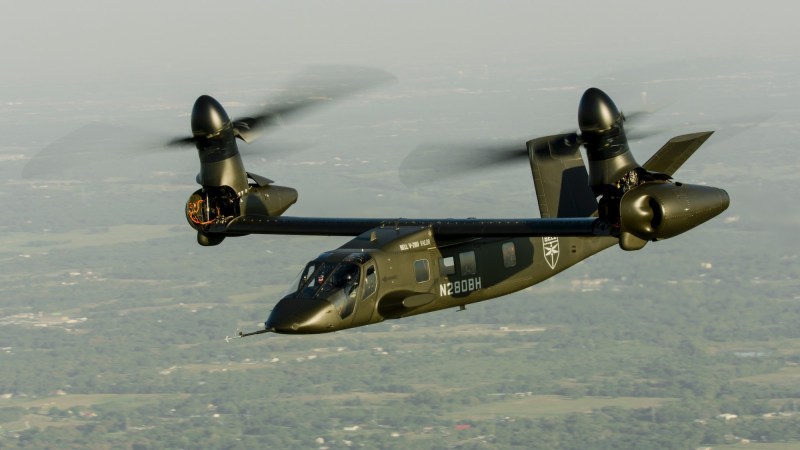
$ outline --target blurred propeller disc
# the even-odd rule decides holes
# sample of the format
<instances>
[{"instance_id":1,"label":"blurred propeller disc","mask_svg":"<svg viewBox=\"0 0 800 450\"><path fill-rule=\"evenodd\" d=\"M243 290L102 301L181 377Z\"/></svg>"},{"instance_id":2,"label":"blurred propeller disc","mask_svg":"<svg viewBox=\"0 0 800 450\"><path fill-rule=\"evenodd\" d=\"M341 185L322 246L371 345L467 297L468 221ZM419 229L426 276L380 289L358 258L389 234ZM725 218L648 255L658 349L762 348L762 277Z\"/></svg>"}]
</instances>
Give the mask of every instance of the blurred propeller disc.
<instances>
[{"instance_id":1,"label":"blurred propeller disc","mask_svg":"<svg viewBox=\"0 0 800 450\"><path fill-rule=\"evenodd\" d=\"M407 186L411 186L473 173L484 169L488 166L502 166L508 164L515 164L527 159L527 149L525 145L526 139L477 142L473 140L460 142L452 142L426 143L415 148L401 163L399 170L400 180Z\"/></svg>"},{"instance_id":2,"label":"blurred propeller disc","mask_svg":"<svg viewBox=\"0 0 800 450\"><path fill-rule=\"evenodd\" d=\"M270 102L254 115L232 119L235 136L248 143L253 142L268 128L280 125L282 121L292 119L304 112L309 112L318 107L347 97L370 88L396 80L396 78L387 72L378 69L359 66L314 66L299 74ZM171 146L186 146L195 142L195 138L190 136L173 139L167 143Z\"/></svg>"},{"instance_id":3,"label":"blurred propeller disc","mask_svg":"<svg viewBox=\"0 0 800 450\"><path fill-rule=\"evenodd\" d=\"M497 140L478 142L474 140L424 143L415 148L401 163L399 170L399 177L406 186L412 186L474 173L492 167L526 163L528 159L526 143L530 138L521 138L516 140ZM632 124L643 120L654 111L636 111L630 114L625 114L626 134L630 139L639 139L657 134L661 131L627 129ZM562 131L562 134L569 134L570 145L582 145L580 133L572 131Z\"/></svg>"}]
</instances>

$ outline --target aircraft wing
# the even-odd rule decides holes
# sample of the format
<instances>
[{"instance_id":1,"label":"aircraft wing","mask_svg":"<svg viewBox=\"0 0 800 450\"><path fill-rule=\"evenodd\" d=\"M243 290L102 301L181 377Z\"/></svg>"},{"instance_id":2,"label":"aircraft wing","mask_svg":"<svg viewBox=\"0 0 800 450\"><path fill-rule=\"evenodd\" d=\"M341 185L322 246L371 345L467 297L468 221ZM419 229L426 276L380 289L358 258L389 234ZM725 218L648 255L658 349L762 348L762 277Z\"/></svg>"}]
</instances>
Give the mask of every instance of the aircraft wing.
<instances>
[{"instance_id":1,"label":"aircraft wing","mask_svg":"<svg viewBox=\"0 0 800 450\"><path fill-rule=\"evenodd\" d=\"M647 161L643 166L648 171L661 173L666 175L672 177L678 169L714 132L710 132L702 132L683 135L672 138Z\"/></svg>"},{"instance_id":2,"label":"aircraft wing","mask_svg":"<svg viewBox=\"0 0 800 450\"><path fill-rule=\"evenodd\" d=\"M338 218L281 216L277 217L255 216L241 216L223 224L213 224L203 229L204 233L229 235L266 234L339 236L356 236L375 228L409 226L416 226L422 228L430 227L436 237L441 239L471 237L522 237L545 236L609 236L608 228L597 217L575 218L488 219L416 219L394 218Z\"/></svg>"}]
</instances>

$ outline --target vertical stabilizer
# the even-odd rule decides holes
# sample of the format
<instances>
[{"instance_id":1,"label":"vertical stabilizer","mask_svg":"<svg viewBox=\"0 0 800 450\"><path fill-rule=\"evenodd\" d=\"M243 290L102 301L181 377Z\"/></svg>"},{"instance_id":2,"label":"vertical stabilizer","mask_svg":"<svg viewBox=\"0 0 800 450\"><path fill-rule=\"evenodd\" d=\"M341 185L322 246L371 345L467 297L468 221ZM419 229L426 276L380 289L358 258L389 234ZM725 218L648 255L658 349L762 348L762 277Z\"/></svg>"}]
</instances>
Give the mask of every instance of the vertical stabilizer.
<instances>
[{"instance_id":1,"label":"vertical stabilizer","mask_svg":"<svg viewBox=\"0 0 800 450\"><path fill-rule=\"evenodd\" d=\"M580 146L575 143L573 134L561 134L534 139L527 142L528 151L540 212L541 218L586 217L596 214L598 207L597 201L589 185L589 179L580 150Z\"/></svg>"}]
</instances>

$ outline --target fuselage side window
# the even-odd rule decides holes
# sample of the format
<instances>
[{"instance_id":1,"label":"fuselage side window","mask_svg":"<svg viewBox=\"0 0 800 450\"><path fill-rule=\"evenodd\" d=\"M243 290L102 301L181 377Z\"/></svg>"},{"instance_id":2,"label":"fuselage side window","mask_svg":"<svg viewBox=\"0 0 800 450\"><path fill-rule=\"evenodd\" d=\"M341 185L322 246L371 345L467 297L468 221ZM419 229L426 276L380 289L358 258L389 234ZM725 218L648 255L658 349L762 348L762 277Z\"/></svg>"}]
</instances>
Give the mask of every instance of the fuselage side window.
<instances>
[{"instance_id":1,"label":"fuselage side window","mask_svg":"<svg viewBox=\"0 0 800 450\"><path fill-rule=\"evenodd\" d=\"M427 259L415 260L414 265L415 277L417 282L420 283L428 281L430 278L430 270L429 263Z\"/></svg>"},{"instance_id":2,"label":"fuselage side window","mask_svg":"<svg viewBox=\"0 0 800 450\"><path fill-rule=\"evenodd\" d=\"M460 253L459 256L461 275L462 276L472 275L477 273L476 259L474 250L468 252Z\"/></svg>"},{"instance_id":3,"label":"fuselage side window","mask_svg":"<svg viewBox=\"0 0 800 450\"><path fill-rule=\"evenodd\" d=\"M450 257L440 258L439 261L440 271L441 275L445 276L450 275L455 275L455 262L454 257Z\"/></svg>"},{"instance_id":4,"label":"fuselage side window","mask_svg":"<svg viewBox=\"0 0 800 450\"><path fill-rule=\"evenodd\" d=\"M507 242L502 244L502 250L504 266L506 268L510 268L516 266L516 255L515 246L514 242Z\"/></svg>"},{"instance_id":5,"label":"fuselage side window","mask_svg":"<svg viewBox=\"0 0 800 450\"><path fill-rule=\"evenodd\" d=\"M365 286L363 295L362 300L366 299L372 295L376 291L378 278L374 265L369 267L366 271L365 282Z\"/></svg>"}]
</instances>

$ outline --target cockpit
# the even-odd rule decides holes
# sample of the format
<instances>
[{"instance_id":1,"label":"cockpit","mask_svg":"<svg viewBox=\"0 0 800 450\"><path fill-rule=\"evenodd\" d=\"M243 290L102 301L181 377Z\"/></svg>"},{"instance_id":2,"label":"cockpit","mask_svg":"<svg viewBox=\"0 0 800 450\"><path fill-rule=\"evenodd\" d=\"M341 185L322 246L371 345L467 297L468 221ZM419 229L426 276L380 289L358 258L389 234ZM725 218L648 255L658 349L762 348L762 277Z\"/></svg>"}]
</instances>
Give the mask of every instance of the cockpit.
<instances>
[{"instance_id":1,"label":"cockpit","mask_svg":"<svg viewBox=\"0 0 800 450\"><path fill-rule=\"evenodd\" d=\"M360 269L358 265L346 262L337 263L313 261L307 265L298 277L297 283L293 283L290 288L291 292L287 292L288 296L307 299L316 298L325 299L335 306L340 316L344 318L350 315L354 309L356 290L360 273Z\"/></svg>"},{"instance_id":2,"label":"cockpit","mask_svg":"<svg viewBox=\"0 0 800 450\"><path fill-rule=\"evenodd\" d=\"M377 276L371 256L365 253L353 253L340 260L332 260L330 253L324 253L319 257L307 264L288 288L281 302L290 302L294 299L317 299L326 301L333 306L341 319L345 319L352 315L356 307L358 298L366 298L374 292L377 285ZM363 270L366 274L364 279L365 289L359 290Z\"/></svg>"}]
</instances>

